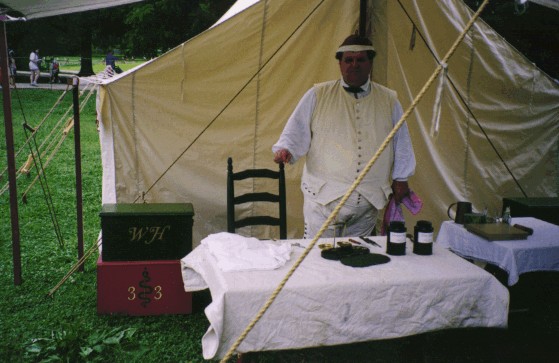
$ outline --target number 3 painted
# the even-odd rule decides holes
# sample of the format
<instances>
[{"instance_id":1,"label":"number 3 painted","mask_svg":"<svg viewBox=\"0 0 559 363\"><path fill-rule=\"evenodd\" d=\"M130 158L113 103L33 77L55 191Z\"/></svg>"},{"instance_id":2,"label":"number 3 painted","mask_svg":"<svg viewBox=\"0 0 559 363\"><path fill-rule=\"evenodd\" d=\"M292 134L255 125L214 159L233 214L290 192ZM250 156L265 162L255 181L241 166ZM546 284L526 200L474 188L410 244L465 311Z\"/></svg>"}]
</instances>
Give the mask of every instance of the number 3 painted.
<instances>
[{"instance_id":1,"label":"number 3 painted","mask_svg":"<svg viewBox=\"0 0 559 363\"><path fill-rule=\"evenodd\" d=\"M154 298L155 300L159 300L163 298L162 287L159 285L154 288L155 293ZM136 296L135 292L135 288L134 286L130 286L128 289L129 297L128 295L128 300L131 301L135 300Z\"/></svg>"},{"instance_id":2,"label":"number 3 painted","mask_svg":"<svg viewBox=\"0 0 559 363\"><path fill-rule=\"evenodd\" d=\"M163 296L162 291L162 287L159 285L154 288L155 292L154 300L160 300Z\"/></svg>"},{"instance_id":3,"label":"number 3 painted","mask_svg":"<svg viewBox=\"0 0 559 363\"><path fill-rule=\"evenodd\" d=\"M129 301L131 301L135 299L136 298L135 289L133 286L130 286L128 289L129 294L130 294L128 298Z\"/></svg>"}]
</instances>

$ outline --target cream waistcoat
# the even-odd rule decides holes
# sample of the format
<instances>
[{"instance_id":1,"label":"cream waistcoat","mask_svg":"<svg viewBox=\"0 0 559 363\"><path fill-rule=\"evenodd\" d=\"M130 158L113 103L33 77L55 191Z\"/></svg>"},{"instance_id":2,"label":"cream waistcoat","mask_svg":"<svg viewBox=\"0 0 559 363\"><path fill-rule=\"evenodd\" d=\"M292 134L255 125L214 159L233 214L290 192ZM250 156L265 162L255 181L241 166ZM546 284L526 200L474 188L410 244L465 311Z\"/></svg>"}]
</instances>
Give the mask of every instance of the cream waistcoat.
<instances>
[{"instance_id":1,"label":"cream waistcoat","mask_svg":"<svg viewBox=\"0 0 559 363\"><path fill-rule=\"evenodd\" d=\"M342 88L339 80L314 85L317 99L311 123L311 145L306 157L306 162L302 178L302 190L304 194L322 204L326 204L344 195L347 190L375 153L393 127L391 117L396 97L395 92L375 83L371 82L371 93L362 99L356 99ZM389 178L393 163L393 146L391 141L356 190L378 209L383 208L391 191Z\"/></svg>"}]
</instances>

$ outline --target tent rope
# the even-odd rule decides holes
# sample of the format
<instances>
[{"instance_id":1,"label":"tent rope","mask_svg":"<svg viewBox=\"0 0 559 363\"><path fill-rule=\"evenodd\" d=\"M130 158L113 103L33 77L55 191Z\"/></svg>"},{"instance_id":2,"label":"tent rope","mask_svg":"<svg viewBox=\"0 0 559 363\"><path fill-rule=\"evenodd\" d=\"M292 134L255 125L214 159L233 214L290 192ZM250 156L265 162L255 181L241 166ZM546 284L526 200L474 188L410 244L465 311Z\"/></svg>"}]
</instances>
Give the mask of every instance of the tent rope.
<instances>
[{"instance_id":1,"label":"tent rope","mask_svg":"<svg viewBox=\"0 0 559 363\"><path fill-rule=\"evenodd\" d=\"M52 113L57 106L61 103L67 92L67 90L65 90L60 97L56 100L54 104L51 108L39 123L39 125L35 127L35 131L33 133L37 132L43 125L46 120ZM26 121L25 115L23 109L19 95L18 89L16 85L14 85L15 93L19 102L20 107L25 123ZM27 145L31 141L28 138L16 153L14 158L16 158L24 151ZM7 166L0 174L0 179L2 179L7 170ZM0 194L1 195L5 191L4 187L0 193Z\"/></svg>"},{"instance_id":2,"label":"tent rope","mask_svg":"<svg viewBox=\"0 0 559 363\"><path fill-rule=\"evenodd\" d=\"M273 53L268 60L263 63L261 67L255 72L239 90L216 115L201 131L192 141L175 159L162 173L151 185L148 189L141 193L133 202L134 203L150 192L153 188L182 157L200 138L228 108L259 74L276 56L306 22L326 0L321 0L310 12L293 31L279 46Z\"/></svg>"},{"instance_id":3,"label":"tent rope","mask_svg":"<svg viewBox=\"0 0 559 363\"><path fill-rule=\"evenodd\" d=\"M323 233L337 216L339 211L369 171L380 155L390 143L407 118L417 105L436 78L444 68L439 64L422 89L388 135L377 151L342 198L340 202L334 209L310 243L269 298L264 305L239 337L234 343L221 361L226 362L251 330L269 308L292 275L308 254ZM474 15L469 21L463 31L455 41L443 59L442 63L446 64L478 17L487 4L489 0L484 0Z\"/></svg>"},{"instance_id":4,"label":"tent rope","mask_svg":"<svg viewBox=\"0 0 559 363\"><path fill-rule=\"evenodd\" d=\"M38 150L43 150L40 156L45 157L50 151L56 143L55 151L51 154L55 154L61 142L57 143L53 136L54 132L59 128L61 123L67 116L74 106L70 106L53 127L42 143L39 145ZM43 125L49 116L53 113L55 108L59 106L69 89L69 84L55 103L31 133L32 137L45 125ZM16 180L23 174L28 174L30 170L28 166L29 158L33 159L33 155L29 155L29 157L21 168L17 171ZM89 87L88 83L80 92L80 97L89 88L89 93L85 100L80 107L82 111L93 92L95 88ZM18 157L32 139L28 137L15 155L16 159ZM16 94L25 123L27 124L27 122L19 94L17 90L17 86L13 86L16 88ZM31 187L37 180L37 175L36 177L27 189L22 195L25 204L26 194ZM10 187L8 181L0 190L0 196ZM0 176L0 180L2 179L3 175L7 169L5 169ZM47 165L52 157L52 155L50 156L45 165ZM44 145L48 142L47 146Z\"/></svg>"},{"instance_id":5,"label":"tent rope","mask_svg":"<svg viewBox=\"0 0 559 363\"><path fill-rule=\"evenodd\" d=\"M522 187L520 183L508 165L487 133L482 125L473 112L470 107L470 103L465 100L458 90L458 89L450 76L448 76L448 81L456 94L461 101L464 106L467 110L469 115L473 118L476 124L495 153L500 161L507 171L519 189L522 193L524 197L527 197L527 194ZM441 64L440 63L434 52L429 45L427 41L421 32L417 27L409 14L404 7L400 0L398 2L403 11L416 30L420 36L423 42L437 63Z\"/></svg>"},{"instance_id":6,"label":"tent rope","mask_svg":"<svg viewBox=\"0 0 559 363\"><path fill-rule=\"evenodd\" d=\"M60 118L56 124L40 146L40 149L42 149L45 143L49 142L48 146L46 148L47 150L50 149L55 142L52 139L52 135L56 132L58 127L59 128L63 121L73 109L73 105L70 105L66 110L63 116L60 117ZM85 101L82 102L82 106L80 106L80 111L82 110L85 104L89 98L93 90L93 88L92 88L88 97L86 97ZM67 123L74 117L72 116L68 119ZM88 87L87 85L86 88Z\"/></svg>"},{"instance_id":7,"label":"tent rope","mask_svg":"<svg viewBox=\"0 0 559 363\"><path fill-rule=\"evenodd\" d=\"M47 179L42 162L40 156L34 133L30 137L28 134L28 129L33 130L29 125L25 124L23 126L26 135L29 139L33 139L33 143L28 143L30 150L37 173L37 175L41 174L43 178L39 178L40 183L45 199L53 225L57 239L61 248L64 247L64 242L56 214L56 213L52 199L52 195L49 188ZM36 146L34 152L32 145Z\"/></svg>"},{"instance_id":8,"label":"tent rope","mask_svg":"<svg viewBox=\"0 0 559 363\"><path fill-rule=\"evenodd\" d=\"M48 166L53 158L60 148L65 140L67 135L62 133L54 149L50 155L48 155L46 160L42 166L38 171L37 174L31 183L27 186L26 190L22 194L22 199L23 203L27 203L27 195L36 182L40 179L45 170ZM36 157L40 160L45 156L44 154L40 156L39 155L31 154L31 155L34 162Z\"/></svg>"},{"instance_id":9,"label":"tent rope","mask_svg":"<svg viewBox=\"0 0 559 363\"><path fill-rule=\"evenodd\" d=\"M96 243L91 246L82 257L78 260L61 280L48 292L47 296L50 297L61 287L63 283L67 281L70 276L76 271L77 271L82 264L92 255L94 251L100 247L101 243L101 237L99 237L96 242Z\"/></svg>"},{"instance_id":10,"label":"tent rope","mask_svg":"<svg viewBox=\"0 0 559 363\"><path fill-rule=\"evenodd\" d=\"M40 156L40 158L48 157L44 165L34 179L28 186L22 195L22 201L26 204L27 194L40 177L43 170L47 168L51 161L57 153L60 148L67 137L70 129L73 127L73 116L68 119L65 125L61 127L62 131L59 135L57 143L52 135L56 129L60 126L61 122L68 114L73 109L71 105L66 112L57 123L47 138L50 142ZM89 92L80 105L80 112L82 111L93 94L94 88L92 87ZM44 142L37 148L40 149L44 144ZM50 152L50 155L46 155Z\"/></svg>"}]
</instances>

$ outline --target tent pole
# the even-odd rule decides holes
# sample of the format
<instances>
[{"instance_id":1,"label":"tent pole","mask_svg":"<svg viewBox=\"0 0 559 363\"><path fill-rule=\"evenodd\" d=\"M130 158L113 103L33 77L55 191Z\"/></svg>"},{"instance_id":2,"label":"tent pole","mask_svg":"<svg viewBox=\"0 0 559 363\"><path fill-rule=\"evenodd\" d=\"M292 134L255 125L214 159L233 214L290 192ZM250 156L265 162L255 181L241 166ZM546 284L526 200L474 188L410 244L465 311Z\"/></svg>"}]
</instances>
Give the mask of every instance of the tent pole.
<instances>
[{"instance_id":1,"label":"tent pole","mask_svg":"<svg viewBox=\"0 0 559 363\"><path fill-rule=\"evenodd\" d=\"M78 261L82 260L84 254L83 233L83 205L81 159L81 132L80 127L79 82L79 77L74 77L72 81L73 83L73 93L74 125L74 135L75 157L76 192L77 237ZM83 263L79 265L79 271L84 272L84 267Z\"/></svg>"},{"instance_id":2,"label":"tent pole","mask_svg":"<svg viewBox=\"0 0 559 363\"><path fill-rule=\"evenodd\" d=\"M9 80L7 43L5 22L3 20L0 29L0 49L2 85L5 133L7 153L8 174L9 182L10 210L12 237L12 244L14 283L16 285L21 285L22 281L21 262L20 235L18 216L17 192L14 147L14 141L12 119L11 98Z\"/></svg>"},{"instance_id":3,"label":"tent pole","mask_svg":"<svg viewBox=\"0 0 559 363\"><path fill-rule=\"evenodd\" d=\"M366 36L366 32L367 12L367 0L360 0L360 7L359 28L359 35L362 36Z\"/></svg>"}]
</instances>

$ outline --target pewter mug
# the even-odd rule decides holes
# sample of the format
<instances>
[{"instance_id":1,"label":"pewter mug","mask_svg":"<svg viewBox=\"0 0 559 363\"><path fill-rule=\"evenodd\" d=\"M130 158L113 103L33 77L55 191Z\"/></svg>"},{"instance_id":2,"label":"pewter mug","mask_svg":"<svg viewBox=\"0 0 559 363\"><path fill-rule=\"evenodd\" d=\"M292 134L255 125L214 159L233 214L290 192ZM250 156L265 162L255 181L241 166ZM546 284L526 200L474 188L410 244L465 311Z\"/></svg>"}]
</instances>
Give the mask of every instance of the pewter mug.
<instances>
[{"instance_id":1,"label":"pewter mug","mask_svg":"<svg viewBox=\"0 0 559 363\"><path fill-rule=\"evenodd\" d=\"M453 203L448 207L447 214L449 218L454 219L455 223L459 224L463 224L464 222L464 217L466 213L472 213L472 204L469 202L463 201L459 201L455 203ZM453 218L450 214L452 207L456 205L456 211L455 218Z\"/></svg>"}]
</instances>

